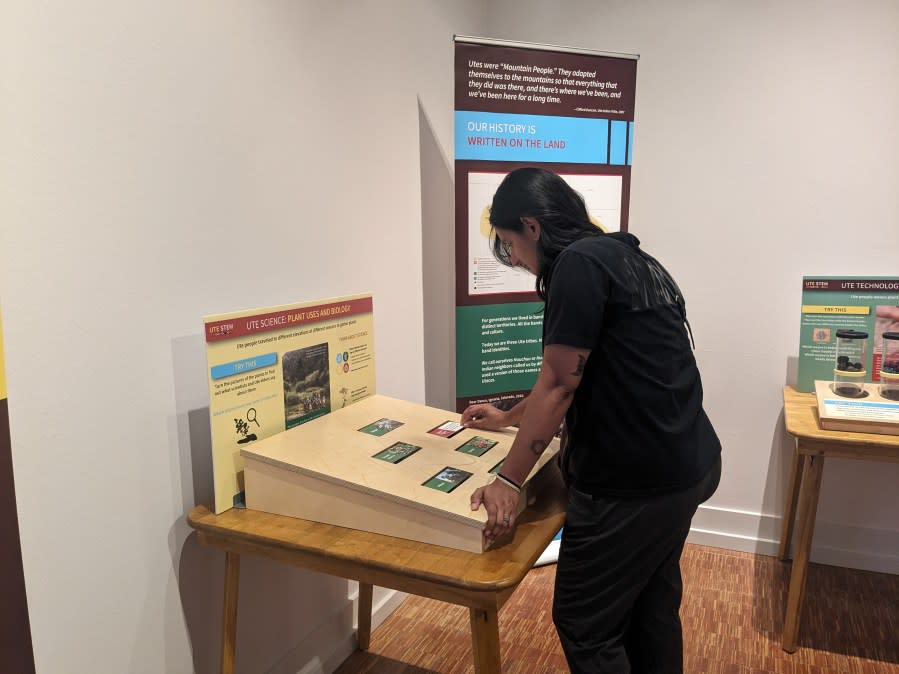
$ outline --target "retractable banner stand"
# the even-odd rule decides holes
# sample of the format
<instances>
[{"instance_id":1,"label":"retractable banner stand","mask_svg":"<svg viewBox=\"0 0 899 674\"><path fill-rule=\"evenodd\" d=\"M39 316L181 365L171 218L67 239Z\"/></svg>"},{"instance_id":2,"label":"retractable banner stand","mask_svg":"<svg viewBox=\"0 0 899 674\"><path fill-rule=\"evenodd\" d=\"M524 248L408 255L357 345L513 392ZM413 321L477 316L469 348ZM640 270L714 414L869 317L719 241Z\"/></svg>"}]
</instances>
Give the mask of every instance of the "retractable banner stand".
<instances>
[{"instance_id":1,"label":"retractable banner stand","mask_svg":"<svg viewBox=\"0 0 899 674\"><path fill-rule=\"evenodd\" d=\"M636 56L471 38L455 37L455 193L456 333L457 343L456 402L458 411L475 402L490 402L506 409L528 394L536 379L542 360L542 304L536 294L534 277L524 270L507 268L493 259L488 210L496 190L506 173L526 165L546 168L561 175L585 200L593 223L607 231L626 230L633 144Z\"/></svg>"},{"instance_id":2,"label":"retractable banner stand","mask_svg":"<svg viewBox=\"0 0 899 674\"><path fill-rule=\"evenodd\" d=\"M459 412L472 403L488 402L507 410L531 391L542 362L542 303L535 292L535 277L524 270L507 268L496 261L492 254L489 209L495 192L506 173L524 166L542 167L559 174L584 198L592 222L605 231L627 231L634 130L634 112L637 56L476 38L455 37L455 269L457 369L456 374L456 404ZM557 560L558 539L547 548L537 565Z\"/></svg>"}]
</instances>

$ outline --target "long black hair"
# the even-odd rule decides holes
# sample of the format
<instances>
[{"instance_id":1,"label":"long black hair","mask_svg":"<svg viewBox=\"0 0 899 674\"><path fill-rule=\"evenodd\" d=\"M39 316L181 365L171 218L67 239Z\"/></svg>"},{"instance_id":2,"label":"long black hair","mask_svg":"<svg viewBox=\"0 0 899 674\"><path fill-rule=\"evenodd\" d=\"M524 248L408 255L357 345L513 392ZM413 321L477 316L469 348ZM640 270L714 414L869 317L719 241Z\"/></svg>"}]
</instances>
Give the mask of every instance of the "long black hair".
<instances>
[{"instance_id":1,"label":"long black hair","mask_svg":"<svg viewBox=\"0 0 899 674\"><path fill-rule=\"evenodd\" d=\"M495 193L491 207L489 220L492 227L492 242L493 254L500 263L512 266L508 253L494 230L502 230L522 233L524 229L523 217L534 217L540 223L540 234L537 245L536 293L545 300L556 257L571 243L587 236L603 234L590 220L583 198L558 175L545 169L529 167L512 171L505 177Z\"/></svg>"}]
</instances>

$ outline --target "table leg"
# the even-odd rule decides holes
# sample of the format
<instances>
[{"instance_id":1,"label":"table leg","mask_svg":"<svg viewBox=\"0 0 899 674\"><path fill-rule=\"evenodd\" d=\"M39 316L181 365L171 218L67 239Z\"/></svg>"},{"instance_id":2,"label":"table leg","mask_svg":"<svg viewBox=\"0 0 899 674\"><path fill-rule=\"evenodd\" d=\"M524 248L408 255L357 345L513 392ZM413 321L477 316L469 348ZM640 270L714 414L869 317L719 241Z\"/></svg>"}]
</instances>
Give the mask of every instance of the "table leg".
<instances>
[{"instance_id":1,"label":"table leg","mask_svg":"<svg viewBox=\"0 0 899 674\"><path fill-rule=\"evenodd\" d=\"M790 546L796 514L796 510L806 455L800 454L795 444L791 466L791 471L787 491L786 509L783 520L779 552L778 556L781 561L789 559Z\"/></svg>"},{"instance_id":2,"label":"table leg","mask_svg":"<svg viewBox=\"0 0 899 674\"><path fill-rule=\"evenodd\" d=\"M359 651L368 651L370 644L373 594L373 586L367 583L359 582L357 609L357 637Z\"/></svg>"},{"instance_id":3,"label":"table leg","mask_svg":"<svg viewBox=\"0 0 899 674\"><path fill-rule=\"evenodd\" d=\"M489 609L485 610L470 608L473 650L475 663L475 674L500 674L500 661L498 615L497 609Z\"/></svg>"},{"instance_id":4,"label":"table leg","mask_svg":"<svg viewBox=\"0 0 899 674\"><path fill-rule=\"evenodd\" d=\"M226 551L222 639L221 670L222 674L233 674L236 642L237 612L240 563L240 557L237 553Z\"/></svg>"},{"instance_id":5,"label":"table leg","mask_svg":"<svg viewBox=\"0 0 899 674\"><path fill-rule=\"evenodd\" d=\"M811 545L813 536L818 499L823 471L824 456L807 456L804 465L799 501L798 524L796 548L792 565L785 618L782 646L784 650L791 653L796 650L798 633Z\"/></svg>"}]
</instances>

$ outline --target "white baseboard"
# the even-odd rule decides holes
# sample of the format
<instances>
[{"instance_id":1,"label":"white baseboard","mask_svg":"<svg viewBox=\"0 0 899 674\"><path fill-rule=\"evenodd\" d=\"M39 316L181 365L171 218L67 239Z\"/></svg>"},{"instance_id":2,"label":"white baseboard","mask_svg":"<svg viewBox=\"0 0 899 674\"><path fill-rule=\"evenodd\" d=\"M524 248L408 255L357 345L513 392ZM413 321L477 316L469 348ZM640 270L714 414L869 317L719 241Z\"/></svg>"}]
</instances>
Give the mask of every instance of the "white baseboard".
<instances>
[{"instance_id":1,"label":"white baseboard","mask_svg":"<svg viewBox=\"0 0 899 674\"><path fill-rule=\"evenodd\" d=\"M899 575L899 531L895 530L854 527L816 520L810 558L812 562ZM702 505L694 516L688 542L696 544L768 555L777 555L783 518L774 515ZM795 543L795 528L793 536Z\"/></svg>"},{"instance_id":2,"label":"white baseboard","mask_svg":"<svg viewBox=\"0 0 899 674\"><path fill-rule=\"evenodd\" d=\"M297 651L320 650L323 643L330 646L326 654L317 653L309 658L301 669L296 670L296 674L331 674L349 657L358 649L357 633L358 621L354 619L352 623L352 631L346 631L346 623L342 620L333 621L331 629L325 623L293 650ZM375 629L391 614L408 595L405 593L376 587L373 599L371 629ZM352 616L358 616L358 590L350 595L346 611L351 611ZM335 633L333 627L336 622L341 633Z\"/></svg>"},{"instance_id":3,"label":"white baseboard","mask_svg":"<svg viewBox=\"0 0 899 674\"><path fill-rule=\"evenodd\" d=\"M899 531L847 526L817 520L811 552L811 562L899 575ZM782 521L781 516L701 505L693 519L688 543L774 556L778 555ZM559 541L554 540L537 561L534 566L557 562Z\"/></svg>"},{"instance_id":4,"label":"white baseboard","mask_svg":"<svg viewBox=\"0 0 899 674\"><path fill-rule=\"evenodd\" d=\"M286 654L272 667L267 670L266 674L330 674L337 669L356 648L355 634L351 629L353 618L353 603L348 600L329 616L322 616L322 622Z\"/></svg>"},{"instance_id":5,"label":"white baseboard","mask_svg":"<svg viewBox=\"0 0 899 674\"><path fill-rule=\"evenodd\" d=\"M373 602L371 628L373 630L377 628L402 602L408 595L405 593L394 590L390 590L383 588L379 588L381 594ZM358 603L358 593L351 598L356 606ZM358 620L353 627L358 629ZM356 615L358 615L358 605L356 608Z\"/></svg>"}]
</instances>

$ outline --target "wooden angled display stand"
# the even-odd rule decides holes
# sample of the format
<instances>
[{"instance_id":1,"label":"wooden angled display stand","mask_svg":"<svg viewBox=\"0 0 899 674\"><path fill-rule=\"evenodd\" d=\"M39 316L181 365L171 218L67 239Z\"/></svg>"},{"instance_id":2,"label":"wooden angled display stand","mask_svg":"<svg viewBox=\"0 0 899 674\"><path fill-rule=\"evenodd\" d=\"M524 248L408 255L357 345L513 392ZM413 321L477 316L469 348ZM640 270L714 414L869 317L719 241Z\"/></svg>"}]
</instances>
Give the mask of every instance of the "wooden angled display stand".
<instances>
[{"instance_id":1,"label":"wooden angled display stand","mask_svg":"<svg viewBox=\"0 0 899 674\"><path fill-rule=\"evenodd\" d=\"M429 432L447 422L458 421L458 414L376 394L355 404L243 448L246 503L251 509L479 553L485 550L482 532L487 516L483 508L473 512L470 507L470 493L490 480L490 472L506 455L516 434L513 428L498 432L467 429L451 429L443 436ZM521 509L526 506L534 479L559 450L555 439L535 466L522 488ZM470 475L447 492L430 486L436 482L448 486L438 478L448 468ZM374 457L396 443L417 448L395 463ZM486 444L496 443L480 456L457 450L478 437ZM385 419L402 424L378 434L362 431Z\"/></svg>"}]
</instances>

